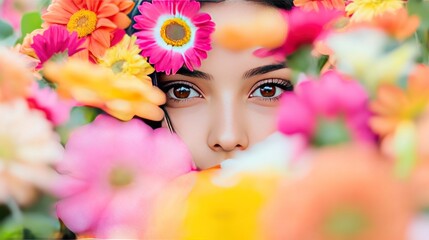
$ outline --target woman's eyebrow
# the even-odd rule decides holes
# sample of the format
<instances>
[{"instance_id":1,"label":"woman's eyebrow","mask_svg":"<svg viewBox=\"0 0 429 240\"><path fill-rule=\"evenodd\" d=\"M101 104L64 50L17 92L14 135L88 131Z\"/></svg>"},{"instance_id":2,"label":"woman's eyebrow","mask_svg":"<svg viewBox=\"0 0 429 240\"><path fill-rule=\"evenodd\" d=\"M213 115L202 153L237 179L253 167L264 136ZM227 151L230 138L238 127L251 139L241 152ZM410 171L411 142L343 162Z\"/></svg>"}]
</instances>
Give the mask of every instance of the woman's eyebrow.
<instances>
[{"instance_id":1,"label":"woman's eyebrow","mask_svg":"<svg viewBox=\"0 0 429 240\"><path fill-rule=\"evenodd\" d=\"M243 78L249 78L254 76L263 74L281 69L282 69L286 68L285 64L270 64L272 65L267 65L254 68L247 71L243 74Z\"/></svg>"},{"instance_id":2,"label":"woman's eyebrow","mask_svg":"<svg viewBox=\"0 0 429 240\"><path fill-rule=\"evenodd\" d=\"M208 80L212 79L212 76L210 74L203 72L197 70L191 71L185 67L183 67L179 69L176 74L180 74L185 76L197 78L200 78Z\"/></svg>"}]
</instances>

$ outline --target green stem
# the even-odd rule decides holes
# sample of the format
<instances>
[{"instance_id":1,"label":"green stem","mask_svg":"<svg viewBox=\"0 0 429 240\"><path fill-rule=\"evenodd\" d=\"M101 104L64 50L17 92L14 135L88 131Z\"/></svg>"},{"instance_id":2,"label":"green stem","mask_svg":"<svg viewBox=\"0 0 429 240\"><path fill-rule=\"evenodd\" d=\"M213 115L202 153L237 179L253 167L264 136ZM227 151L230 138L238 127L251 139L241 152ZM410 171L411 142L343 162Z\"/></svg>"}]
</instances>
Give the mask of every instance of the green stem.
<instances>
[{"instance_id":1,"label":"green stem","mask_svg":"<svg viewBox=\"0 0 429 240\"><path fill-rule=\"evenodd\" d=\"M16 201L11 197L10 197L6 203L7 206L10 210L12 214L12 218L18 223L22 223L23 221L23 215L20 208L19 207Z\"/></svg>"}]
</instances>

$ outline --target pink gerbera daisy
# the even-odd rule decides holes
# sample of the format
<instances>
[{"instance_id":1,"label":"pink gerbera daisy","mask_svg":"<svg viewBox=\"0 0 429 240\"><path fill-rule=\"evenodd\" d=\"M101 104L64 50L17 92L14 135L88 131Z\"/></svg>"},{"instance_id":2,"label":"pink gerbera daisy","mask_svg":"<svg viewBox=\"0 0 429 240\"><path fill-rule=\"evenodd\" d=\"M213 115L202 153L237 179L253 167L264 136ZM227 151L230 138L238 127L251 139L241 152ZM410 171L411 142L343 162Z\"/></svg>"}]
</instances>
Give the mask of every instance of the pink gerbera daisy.
<instances>
[{"instance_id":1,"label":"pink gerbera daisy","mask_svg":"<svg viewBox=\"0 0 429 240\"><path fill-rule=\"evenodd\" d=\"M168 74L174 74L185 64L188 69L192 71L196 67L201 66L201 60L207 58L207 53L211 48L210 36L214 29L215 24L211 21L211 17L205 13L199 13L200 7L200 3L193 0L173 0L169 1L153 0L152 3L144 2L139 8L141 15L135 17L136 24L134 26L135 29L139 30L136 35L138 39L136 43L142 48L141 54L145 57L149 57L149 62L154 65L156 71L164 71Z\"/></svg>"},{"instance_id":2,"label":"pink gerbera daisy","mask_svg":"<svg viewBox=\"0 0 429 240\"><path fill-rule=\"evenodd\" d=\"M80 51L84 50L84 48L80 46L85 42L85 38L79 39L77 32L69 33L65 27L58 25L51 25L43 34L37 35L33 38L33 44L31 45L40 61L40 62L37 68L41 68L44 63L53 57L58 55L71 56Z\"/></svg>"}]
</instances>

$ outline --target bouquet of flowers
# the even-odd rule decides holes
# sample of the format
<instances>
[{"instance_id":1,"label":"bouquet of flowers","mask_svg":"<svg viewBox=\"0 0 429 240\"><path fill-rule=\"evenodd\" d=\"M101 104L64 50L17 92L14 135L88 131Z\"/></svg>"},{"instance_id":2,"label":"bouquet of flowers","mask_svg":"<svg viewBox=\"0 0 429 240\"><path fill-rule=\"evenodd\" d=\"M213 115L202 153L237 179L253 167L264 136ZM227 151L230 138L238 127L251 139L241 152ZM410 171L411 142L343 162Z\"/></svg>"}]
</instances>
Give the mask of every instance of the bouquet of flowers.
<instances>
[{"instance_id":1,"label":"bouquet of flowers","mask_svg":"<svg viewBox=\"0 0 429 240\"><path fill-rule=\"evenodd\" d=\"M155 0L148 2L125 0L66 0L36 1L18 8L8 0L0 2L0 185L0 238L75 238L201 239L427 239L429 235L429 17L429 2L421 0L295 0L292 11L279 10L279 14L261 14L243 25L228 24L215 28L207 14L198 13L200 3L194 0ZM273 56L286 63L293 73L294 91L283 94L277 120L277 132L250 148L221 163L220 168L198 171L187 147L179 137L165 128L151 129L146 122L163 120L165 95L150 79L155 71L173 75L184 65L192 72L207 56L212 38L229 49L258 47L254 54L260 57ZM174 25L183 28L185 33L173 36L165 29ZM185 16L181 21L168 16Z\"/></svg>"}]
</instances>

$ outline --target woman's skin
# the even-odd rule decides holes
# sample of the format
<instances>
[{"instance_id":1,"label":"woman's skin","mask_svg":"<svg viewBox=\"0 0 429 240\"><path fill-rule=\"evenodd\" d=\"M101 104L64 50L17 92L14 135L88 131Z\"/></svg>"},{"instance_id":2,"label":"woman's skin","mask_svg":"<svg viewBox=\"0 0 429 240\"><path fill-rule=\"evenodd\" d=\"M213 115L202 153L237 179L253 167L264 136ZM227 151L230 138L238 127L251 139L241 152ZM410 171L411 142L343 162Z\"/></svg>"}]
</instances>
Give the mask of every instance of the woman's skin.
<instances>
[{"instance_id":1,"label":"woman's skin","mask_svg":"<svg viewBox=\"0 0 429 240\"><path fill-rule=\"evenodd\" d=\"M183 68L176 75L160 76L160 86L167 94L167 103L166 108L174 128L177 133L189 147L198 169L205 169L217 166L224 160L233 157L236 152L244 150L265 138L276 130L276 114L281 93L292 90L289 70L271 57L259 58L253 55L254 48L241 51L232 51L214 42L207 59L203 60L201 67L192 72ZM243 21L270 7L259 3L237 0L231 0L219 3L206 3L202 5L201 11L210 14L218 29L226 23L230 24L236 21Z\"/></svg>"}]
</instances>

